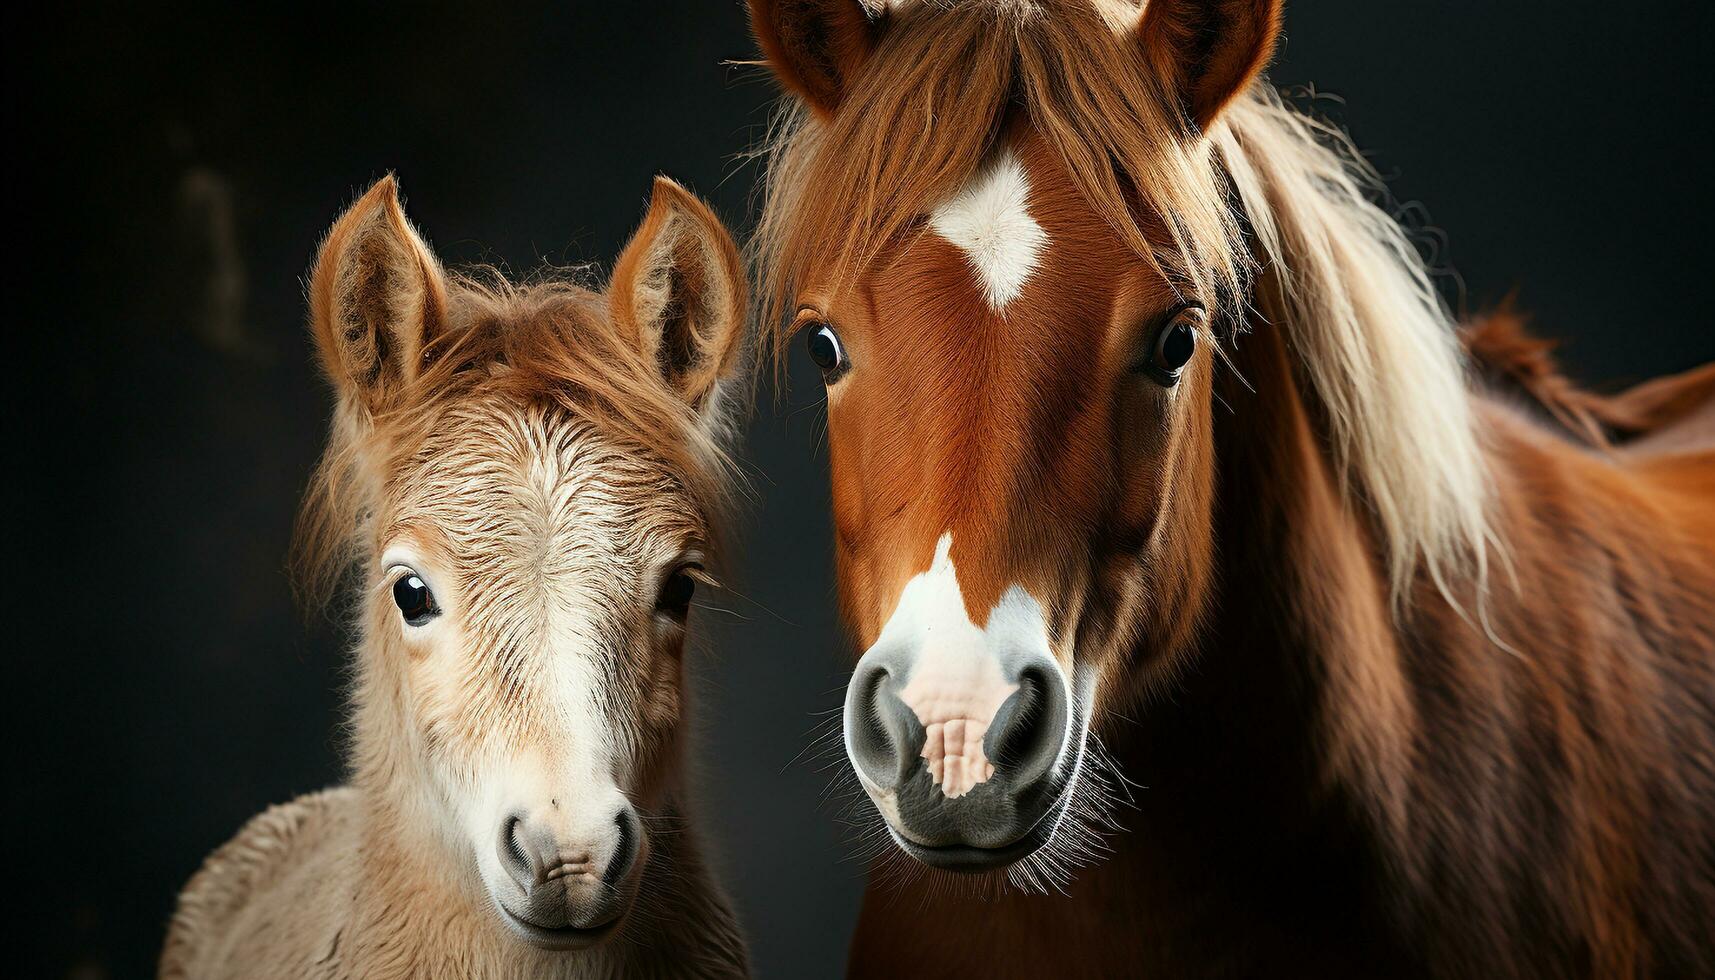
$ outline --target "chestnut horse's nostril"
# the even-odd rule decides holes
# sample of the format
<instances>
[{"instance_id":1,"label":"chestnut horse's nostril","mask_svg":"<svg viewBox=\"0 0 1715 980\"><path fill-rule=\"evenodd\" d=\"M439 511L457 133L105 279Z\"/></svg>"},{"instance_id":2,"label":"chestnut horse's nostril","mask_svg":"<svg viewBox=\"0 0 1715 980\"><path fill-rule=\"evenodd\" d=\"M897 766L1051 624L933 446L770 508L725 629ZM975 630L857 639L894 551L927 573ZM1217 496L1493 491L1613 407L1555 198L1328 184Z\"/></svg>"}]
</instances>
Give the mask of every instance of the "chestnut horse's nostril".
<instances>
[{"instance_id":1,"label":"chestnut horse's nostril","mask_svg":"<svg viewBox=\"0 0 1715 980\"><path fill-rule=\"evenodd\" d=\"M903 781L918 763L926 732L913 711L900 699L892 672L885 663L861 664L848 690L845 733L848 751L860 772L872 785L885 790Z\"/></svg>"},{"instance_id":2,"label":"chestnut horse's nostril","mask_svg":"<svg viewBox=\"0 0 1715 980\"><path fill-rule=\"evenodd\" d=\"M1030 664L1019 673L1018 688L999 708L985 738L985 752L1008 782L1016 787L1028 786L1040 780L1050 772L1062 749L1067 717L1067 706L1062 686L1055 683L1046 665Z\"/></svg>"}]
</instances>

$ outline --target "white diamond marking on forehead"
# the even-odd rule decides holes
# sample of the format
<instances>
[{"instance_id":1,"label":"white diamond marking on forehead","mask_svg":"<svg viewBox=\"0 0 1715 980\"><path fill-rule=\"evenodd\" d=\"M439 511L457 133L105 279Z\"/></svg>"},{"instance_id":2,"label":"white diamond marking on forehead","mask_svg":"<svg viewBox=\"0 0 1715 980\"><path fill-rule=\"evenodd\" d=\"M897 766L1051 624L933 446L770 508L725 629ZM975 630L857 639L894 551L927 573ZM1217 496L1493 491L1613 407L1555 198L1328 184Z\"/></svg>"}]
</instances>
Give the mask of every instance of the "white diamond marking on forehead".
<instances>
[{"instance_id":1,"label":"white diamond marking on forehead","mask_svg":"<svg viewBox=\"0 0 1715 980\"><path fill-rule=\"evenodd\" d=\"M930 214L930 226L935 232L964 252L990 306L998 311L1017 297L1038 265L1042 251L1048 243L1048 235L1028 212L1029 182L1025 169L1010 149L1003 150L960 191Z\"/></svg>"}]
</instances>

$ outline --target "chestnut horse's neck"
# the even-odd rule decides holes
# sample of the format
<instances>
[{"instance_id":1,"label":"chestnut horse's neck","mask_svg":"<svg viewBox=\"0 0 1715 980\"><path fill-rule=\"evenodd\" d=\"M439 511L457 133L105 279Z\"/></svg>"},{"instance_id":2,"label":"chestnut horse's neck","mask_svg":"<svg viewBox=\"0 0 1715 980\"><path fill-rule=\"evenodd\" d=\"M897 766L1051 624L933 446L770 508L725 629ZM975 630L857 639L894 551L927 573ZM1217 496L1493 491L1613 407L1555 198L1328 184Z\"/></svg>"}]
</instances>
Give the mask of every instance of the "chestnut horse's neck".
<instances>
[{"instance_id":1,"label":"chestnut horse's neck","mask_svg":"<svg viewBox=\"0 0 1715 980\"><path fill-rule=\"evenodd\" d=\"M1709 969L1707 940L1687 939L1715 903L1707 841L1715 838L1715 774L1688 761L1715 739L1715 453L1638 460L1592 453L1551 434L1518 411L1473 396L1494 484L1493 527L1507 557L1482 596L1472 581L1452 582L1449 596L1420 576L1404 613L1394 616L1376 534L1364 515L1343 504L1317 407L1277 325L1261 324L1239 339L1235 366L1251 385L1224 376L1215 416L1217 575L1207 638L1170 707L1152 706L1141 726L1109 735L1143 792L1146 835L1117 843L1170 866L1180 895L1219 875L1218 894L1243 894L1250 913L1340 957L1317 970L1407 973L1406 960L1448 975L1630 975L1666 966ZM1221 922L1186 922L1183 935L1221 940ZM1349 931L1361 923L1368 941L1353 947Z\"/></svg>"},{"instance_id":2,"label":"chestnut horse's neck","mask_svg":"<svg viewBox=\"0 0 1715 980\"><path fill-rule=\"evenodd\" d=\"M1258 936L1254 954L1293 963L1287 974L1410 976L1409 956L1387 940L1386 887L1375 877L1375 860L1393 861L1379 827L1403 828L1407 791L1397 780L1412 764L1412 701L1377 535L1345 504L1314 402L1290 362L1283 328L1260 323L1237 340L1234 371L1218 371L1214 415L1216 582L1193 661L1168 696L1153 700L1135 724L1118 722L1102 735L1127 778L1138 784L1136 827L1111 841L1121 852L1115 870L1157 914L1154 942L1175 950L1180 969L1225 960L1234 935ZM1355 949L1347 942L1354 933L1378 939ZM1272 971L1259 960L1236 972Z\"/></svg>"}]
</instances>

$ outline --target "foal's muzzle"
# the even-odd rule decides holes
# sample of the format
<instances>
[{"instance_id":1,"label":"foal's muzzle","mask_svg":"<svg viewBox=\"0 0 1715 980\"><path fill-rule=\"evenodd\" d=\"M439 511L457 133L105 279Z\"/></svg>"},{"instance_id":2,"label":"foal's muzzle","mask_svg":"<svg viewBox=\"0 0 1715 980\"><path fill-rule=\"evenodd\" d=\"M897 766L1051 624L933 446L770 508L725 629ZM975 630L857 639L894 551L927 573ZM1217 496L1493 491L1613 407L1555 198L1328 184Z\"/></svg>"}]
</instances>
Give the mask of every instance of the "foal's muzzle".
<instances>
[{"instance_id":1,"label":"foal's muzzle","mask_svg":"<svg viewBox=\"0 0 1715 980\"><path fill-rule=\"evenodd\" d=\"M644 842L641 823L631 806L624 805L614 814L610 824L596 832L568 833L552 808L539 808L534 812L514 812L503 821L495 844L501 867L508 878L495 898L509 927L524 940L547 949L581 949L601 941L614 931L630 905Z\"/></svg>"},{"instance_id":2,"label":"foal's muzzle","mask_svg":"<svg viewBox=\"0 0 1715 980\"><path fill-rule=\"evenodd\" d=\"M977 695L946 677L912 684L921 651L898 646L874 648L861 659L848 688L845 709L846 746L852 763L902 849L933 867L977 873L1004 867L1032 853L1050 839L1064 809L1070 773L1075 770L1070 689L1060 665L1042 652L999 657L999 670Z\"/></svg>"}]
</instances>

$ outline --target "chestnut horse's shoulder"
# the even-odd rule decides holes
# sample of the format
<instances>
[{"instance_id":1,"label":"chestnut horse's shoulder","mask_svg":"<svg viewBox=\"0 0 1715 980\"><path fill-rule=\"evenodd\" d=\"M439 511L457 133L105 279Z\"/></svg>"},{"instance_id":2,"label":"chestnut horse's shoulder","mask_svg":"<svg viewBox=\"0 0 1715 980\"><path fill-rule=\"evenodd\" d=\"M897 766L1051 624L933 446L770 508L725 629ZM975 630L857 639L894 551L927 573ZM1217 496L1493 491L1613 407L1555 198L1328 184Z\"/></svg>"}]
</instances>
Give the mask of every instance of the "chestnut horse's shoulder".
<instances>
[{"instance_id":1,"label":"chestnut horse's shoulder","mask_svg":"<svg viewBox=\"0 0 1715 980\"><path fill-rule=\"evenodd\" d=\"M250 819L232 839L209 855L181 892L160 961L160 977L209 976L234 938L237 924L256 898L317 863L316 858L341 848L328 846L349 836L356 824L357 791L349 787L337 787L303 795L286 803L275 805Z\"/></svg>"}]
</instances>

